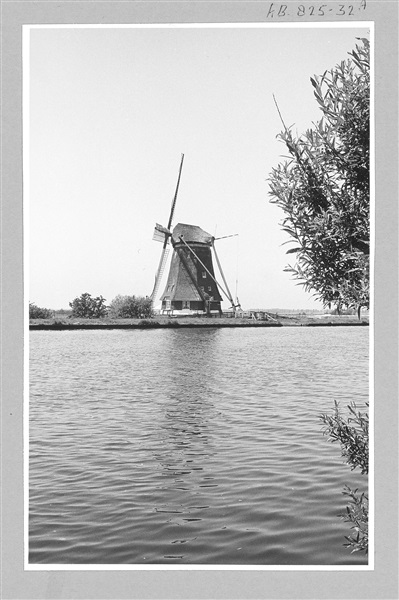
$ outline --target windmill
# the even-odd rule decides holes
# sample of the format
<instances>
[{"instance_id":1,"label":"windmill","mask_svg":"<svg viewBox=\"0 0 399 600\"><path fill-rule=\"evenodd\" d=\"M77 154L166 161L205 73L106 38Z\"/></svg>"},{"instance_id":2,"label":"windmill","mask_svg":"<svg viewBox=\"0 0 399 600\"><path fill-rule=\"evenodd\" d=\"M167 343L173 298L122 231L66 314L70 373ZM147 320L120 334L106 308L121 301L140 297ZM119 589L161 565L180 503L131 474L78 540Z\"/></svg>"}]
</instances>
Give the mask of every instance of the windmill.
<instances>
[{"instance_id":1,"label":"windmill","mask_svg":"<svg viewBox=\"0 0 399 600\"><path fill-rule=\"evenodd\" d=\"M172 313L221 314L221 292L228 298L234 311L240 304L235 304L227 284L215 247L215 238L198 226L179 223L171 230L183 163L184 155L182 155L176 189L172 204L167 229L157 223L154 232L153 239L163 243L160 261L155 278L154 288L151 297L153 304L156 298L161 280L165 267L170 243L173 248L173 253L166 286L161 298L162 302L162 312ZM215 257L225 288L216 279L213 265L212 252Z\"/></svg>"}]
</instances>

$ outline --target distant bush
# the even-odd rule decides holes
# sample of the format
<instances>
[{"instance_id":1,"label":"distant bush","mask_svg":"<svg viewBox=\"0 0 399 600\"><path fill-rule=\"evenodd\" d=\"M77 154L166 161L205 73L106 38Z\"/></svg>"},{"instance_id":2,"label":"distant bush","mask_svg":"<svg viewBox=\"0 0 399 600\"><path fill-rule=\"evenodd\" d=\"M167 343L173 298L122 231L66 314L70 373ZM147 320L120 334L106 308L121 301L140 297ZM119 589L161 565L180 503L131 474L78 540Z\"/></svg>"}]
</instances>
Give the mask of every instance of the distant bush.
<instances>
[{"instance_id":1,"label":"distant bush","mask_svg":"<svg viewBox=\"0 0 399 600\"><path fill-rule=\"evenodd\" d=\"M88 293L84 293L79 297L75 298L69 305L72 309L72 317L85 318L102 318L106 316L108 311L107 307L105 304L106 300L101 296L94 298Z\"/></svg>"},{"instance_id":2,"label":"distant bush","mask_svg":"<svg viewBox=\"0 0 399 600\"><path fill-rule=\"evenodd\" d=\"M324 434L328 435L331 442L339 441L341 445L341 452L343 457L352 470L359 467L362 474L368 474L369 464L369 417L367 413L358 411L355 403L348 404L349 416L345 419L341 414L338 403L336 401L333 415L321 415L320 417L326 426ZM359 494L357 489L353 490L345 485L343 493L349 500L345 514L339 515L344 521L352 523L352 528L355 532L350 536L344 536L347 541L345 546L352 549L352 552L361 551L368 552L368 497L363 493Z\"/></svg>"},{"instance_id":3,"label":"distant bush","mask_svg":"<svg viewBox=\"0 0 399 600\"><path fill-rule=\"evenodd\" d=\"M109 316L112 318L151 318L154 314L151 298L132 295L133 296L127 296L117 295L112 301L109 308Z\"/></svg>"},{"instance_id":4,"label":"distant bush","mask_svg":"<svg viewBox=\"0 0 399 600\"><path fill-rule=\"evenodd\" d=\"M64 320L73 315L71 310L61 309L57 309L59 310L55 310L54 318Z\"/></svg>"},{"instance_id":5,"label":"distant bush","mask_svg":"<svg viewBox=\"0 0 399 600\"><path fill-rule=\"evenodd\" d=\"M145 319L142 319L139 324L140 327L145 328L154 328L159 327L159 322L157 321Z\"/></svg>"},{"instance_id":6,"label":"distant bush","mask_svg":"<svg viewBox=\"0 0 399 600\"><path fill-rule=\"evenodd\" d=\"M329 314L341 316L342 315L356 315L357 311L358 310L352 309L340 309L336 308L328 311Z\"/></svg>"},{"instance_id":7,"label":"distant bush","mask_svg":"<svg viewBox=\"0 0 399 600\"><path fill-rule=\"evenodd\" d=\"M168 326L171 327L179 327L181 326L179 322L178 321L168 320L167 323Z\"/></svg>"},{"instance_id":8,"label":"distant bush","mask_svg":"<svg viewBox=\"0 0 399 600\"><path fill-rule=\"evenodd\" d=\"M54 313L54 311L50 309L37 307L37 305L31 302L29 304L29 318L32 319L48 319L53 317Z\"/></svg>"}]
</instances>

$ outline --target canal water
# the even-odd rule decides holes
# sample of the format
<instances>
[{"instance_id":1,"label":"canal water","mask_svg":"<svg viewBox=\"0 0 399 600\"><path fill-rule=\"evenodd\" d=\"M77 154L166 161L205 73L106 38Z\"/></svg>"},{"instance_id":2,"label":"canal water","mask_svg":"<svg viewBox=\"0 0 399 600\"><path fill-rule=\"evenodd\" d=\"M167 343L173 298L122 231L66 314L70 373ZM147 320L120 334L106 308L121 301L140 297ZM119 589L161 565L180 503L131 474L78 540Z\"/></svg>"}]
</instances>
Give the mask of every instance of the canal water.
<instances>
[{"instance_id":1,"label":"canal water","mask_svg":"<svg viewBox=\"0 0 399 600\"><path fill-rule=\"evenodd\" d=\"M343 545L351 529L337 516L345 510L344 484L367 491L367 478L343 463L339 446L328 441L318 415L332 411L335 399L344 407L353 400L363 409L368 399L368 327L293 328L72 331L38 331L30 333L29 468L29 560L31 564L222 565L366 565L367 557L359 553L352 554Z\"/></svg>"}]
</instances>

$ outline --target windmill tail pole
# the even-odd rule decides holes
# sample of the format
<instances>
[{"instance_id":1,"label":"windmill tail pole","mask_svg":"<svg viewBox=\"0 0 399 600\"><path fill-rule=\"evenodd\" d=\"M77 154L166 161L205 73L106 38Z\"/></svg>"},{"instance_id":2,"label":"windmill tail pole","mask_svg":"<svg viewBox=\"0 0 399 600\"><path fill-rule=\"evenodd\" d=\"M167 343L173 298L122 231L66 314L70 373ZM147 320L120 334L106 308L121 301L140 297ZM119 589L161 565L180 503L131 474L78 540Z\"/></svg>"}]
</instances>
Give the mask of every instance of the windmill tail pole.
<instances>
[{"instance_id":1,"label":"windmill tail pole","mask_svg":"<svg viewBox=\"0 0 399 600\"><path fill-rule=\"evenodd\" d=\"M236 307L231 293L224 275L218 255L215 247L214 240L212 240L212 245L214 252L217 264L224 283L228 294L228 298L232 305L234 313L236 311ZM227 236L225 237L229 237L231 236Z\"/></svg>"}]
</instances>

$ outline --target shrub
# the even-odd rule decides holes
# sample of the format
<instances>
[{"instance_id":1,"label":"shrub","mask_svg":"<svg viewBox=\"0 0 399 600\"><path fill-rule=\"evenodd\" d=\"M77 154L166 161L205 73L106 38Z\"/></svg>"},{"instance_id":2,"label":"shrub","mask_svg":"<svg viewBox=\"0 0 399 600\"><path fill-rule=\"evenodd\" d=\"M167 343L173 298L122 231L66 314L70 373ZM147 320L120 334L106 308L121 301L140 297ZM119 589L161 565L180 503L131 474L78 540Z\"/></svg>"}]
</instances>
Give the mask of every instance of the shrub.
<instances>
[{"instance_id":1,"label":"shrub","mask_svg":"<svg viewBox=\"0 0 399 600\"><path fill-rule=\"evenodd\" d=\"M338 403L336 401L333 415L321 415L320 418L326 426L323 433L329 436L331 442L339 441L341 445L341 452L343 457L352 470L359 467L362 474L368 474L369 464L369 414L357 410L355 402L348 405L349 415L346 419L341 414ZM358 489L354 490L345 485L343 493L349 500L345 514L339 516L346 522L352 523L353 534L344 538L348 541L345 546L352 549L352 552L361 551L368 552L368 496L364 493L358 493Z\"/></svg>"},{"instance_id":2,"label":"shrub","mask_svg":"<svg viewBox=\"0 0 399 600\"><path fill-rule=\"evenodd\" d=\"M346 513L339 516L346 522L352 523L352 528L355 532L350 536L345 536L347 543L343 545L352 549L352 552L363 551L367 554L368 552L368 506L369 508L368 498L364 493L358 494L358 490L352 490L347 486L345 486L343 494L350 498L349 503L346 508Z\"/></svg>"},{"instance_id":3,"label":"shrub","mask_svg":"<svg viewBox=\"0 0 399 600\"><path fill-rule=\"evenodd\" d=\"M369 308L369 247L370 243L369 200L369 151L370 63L369 42L363 38L350 54L350 58L319 77L311 78L315 97L321 111L322 119L299 138L283 123L284 131L278 136L288 148L289 159L273 169L269 180L271 201L284 210L283 229L295 245L286 253L296 255L296 264L285 268L309 290L327 306L355 308L360 312L361 307Z\"/></svg>"},{"instance_id":4,"label":"shrub","mask_svg":"<svg viewBox=\"0 0 399 600\"><path fill-rule=\"evenodd\" d=\"M29 318L32 319L48 319L53 317L54 313L54 311L50 309L37 307L37 305L31 302L29 302Z\"/></svg>"},{"instance_id":5,"label":"shrub","mask_svg":"<svg viewBox=\"0 0 399 600\"><path fill-rule=\"evenodd\" d=\"M150 318L154 315L151 299L147 297L135 296L136 295L128 296L117 295L112 301L109 308L109 316L113 318Z\"/></svg>"},{"instance_id":6,"label":"shrub","mask_svg":"<svg viewBox=\"0 0 399 600\"><path fill-rule=\"evenodd\" d=\"M101 296L94 298L88 293L84 293L79 297L75 298L69 305L72 309L72 317L87 318L104 318L107 314L107 307L105 304L106 300Z\"/></svg>"},{"instance_id":7,"label":"shrub","mask_svg":"<svg viewBox=\"0 0 399 600\"><path fill-rule=\"evenodd\" d=\"M157 321L144 319L140 321L139 326L143 328L155 328L159 326L159 322Z\"/></svg>"}]
</instances>

